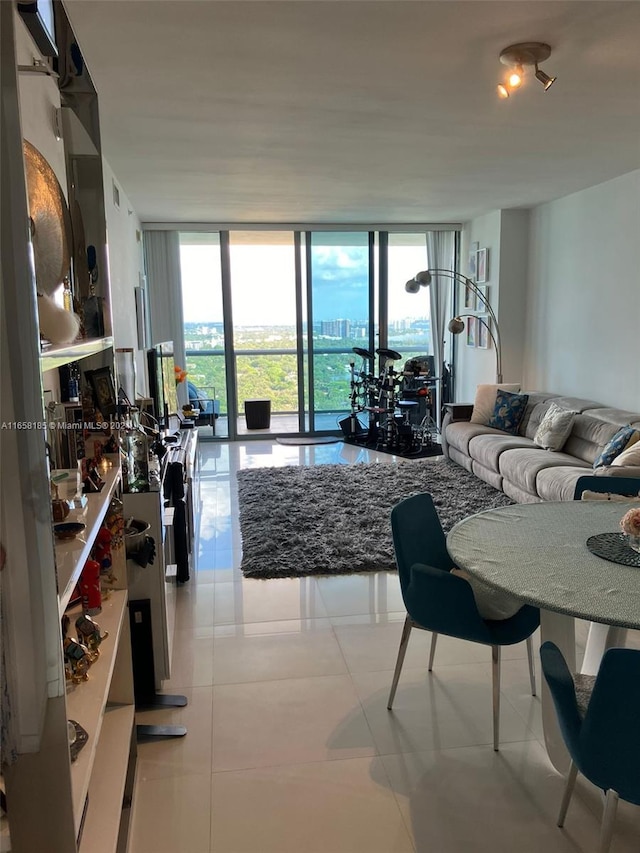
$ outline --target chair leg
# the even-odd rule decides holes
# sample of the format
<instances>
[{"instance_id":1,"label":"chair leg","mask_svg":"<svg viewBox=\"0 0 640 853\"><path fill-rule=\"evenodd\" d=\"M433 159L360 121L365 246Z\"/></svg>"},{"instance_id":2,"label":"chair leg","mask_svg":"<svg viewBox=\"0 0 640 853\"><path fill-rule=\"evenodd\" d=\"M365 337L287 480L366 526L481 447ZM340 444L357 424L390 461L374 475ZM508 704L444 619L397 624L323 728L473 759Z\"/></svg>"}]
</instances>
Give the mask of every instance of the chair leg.
<instances>
[{"instance_id":1,"label":"chair leg","mask_svg":"<svg viewBox=\"0 0 640 853\"><path fill-rule=\"evenodd\" d=\"M531 695L536 697L536 681L533 654L532 638L529 636L526 641L528 659L529 673L531 689Z\"/></svg>"},{"instance_id":2,"label":"chair leg","mask_svg":"<svg viewBox=\"0 0 640 853\"><path fill-rule=\"evenodd\" d=\"M411 618L407 613L400 642L396 664L387 706L387 710L391 710L397 687L398 682L403 664L412 627Z\"/></svg>"},{"instance_id":3,"label":"chair leg","mask_svg":"<svg viewBox=\"0 0 640 853\"><path fill-rule=\"evenodd\" d=\"M494 751L499 751L499 728L500 706L500 646L492 646L492 678L493 700L493 747Z\"/></svg>"},{"instance_id":4,"label":"chair leg","mask_svg":"<svg viewBox=\"0 0 640 853\"><path fill-rule=\"evenodd\" d=\"M438 635L436 632L432 632L432 636L431 641L428 667L428 671L431 672L433 668L433 664L435 655L437 641Z\"/></svg>"},{"instance_id":5,"label":"chair leg","mask_svg":"<svg viewBox=\"0 0 640 853\"><path fill-rule=\"evenodd\" d=\"M603 815L598 853L609 853L613 833L618 802L618 795L614 790L610 789L606 791L605 807Z\"/></svg>"},{"instance_id":6,"label":"chair leg","mask_svg":"<svg viewBox=\"0 0 640 853\"><path fill-rule=\"evenodd\" d=\"M577 776L578 769L575 763L571 761L566 781L557 822L557 827L563 827L568 808L573 792Z\"/></svg>"}]
</instances>

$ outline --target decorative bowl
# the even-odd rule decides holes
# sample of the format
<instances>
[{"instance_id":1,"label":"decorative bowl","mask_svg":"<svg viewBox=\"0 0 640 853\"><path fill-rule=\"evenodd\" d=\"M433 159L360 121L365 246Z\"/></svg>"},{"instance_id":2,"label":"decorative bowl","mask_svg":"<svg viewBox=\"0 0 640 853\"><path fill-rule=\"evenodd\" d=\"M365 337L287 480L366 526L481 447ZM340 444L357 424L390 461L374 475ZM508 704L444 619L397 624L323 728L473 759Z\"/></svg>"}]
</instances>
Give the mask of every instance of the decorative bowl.
<instances>
[{"instance_id":1,"label":"decorative bowl","mask_svg":"<svg viewBox=\"0 0 640 853\"><path fill-rule=\"evenodd\" d=\"M55 537L60 540L70 540L75 538L79 533L85 529L85 524L78 522L63 522L61 523L54 524L53 528Z\"/></svg>"}]
</instances>

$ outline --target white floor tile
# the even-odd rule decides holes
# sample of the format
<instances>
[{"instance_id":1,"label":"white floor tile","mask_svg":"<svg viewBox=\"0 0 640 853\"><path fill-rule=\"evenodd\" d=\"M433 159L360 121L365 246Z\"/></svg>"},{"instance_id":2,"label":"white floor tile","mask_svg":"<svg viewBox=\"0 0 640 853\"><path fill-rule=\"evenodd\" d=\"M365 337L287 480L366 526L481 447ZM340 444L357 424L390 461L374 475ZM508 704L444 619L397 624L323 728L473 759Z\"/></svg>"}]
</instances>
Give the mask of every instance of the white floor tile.
<instances>
[{"instance_id":1,"label":"white floor tile","mask_svg":"<svg viewBox=\"0 0 640 853\"><path fill-rule=\"evenodd\" d=\"M351 759L214 774L212 788L212 853L366 853L413 853L414 848L389 785L376 781L385 774L380 759Z\"/></svg>"},{"instance_id":2,"label":"white floor tile","mask_svg":"<svg viewBox=\"0 0 640 853\"><path fill-rule=\"evenodd\" d=\"M214 686L213 737L213 771L293 764L374 755L376 751L371 733L349 676L323 676L312 678L297 678L232 685Z\"/></svg>"},{"instance_id":3,"label":"white floor tile","mask_svg":"<svg viewBox=\"0 0 640 853\"><path fill-rule=\"evenodd\" d=\"M600 816L593 789L589 790L579 782L571 804L564 830L557 829L556 822L564 781L550 765L543 747L536 741L503 745L499 753L482 747L412 753L383 757L383 764L418 851L445 853L489 853L513 851L520 853L592 853L596 850ZM637 850L639 821L635 823L625 814L618 827L612 853L630 853Z\"/></svg>"},{"instance_id":4,"label":"white floor tile","mask_svg":"<svg viewBox=\"0 0 640 853\"><path fill-rule=\"evenodd\" d=\"M214 609L215 619L214 624L260 622L279 620L326 617L327 613L319 592L315 578L290 578L269 580L247 579L237 582L215 584L216 594Z\"/></svg>"},{"instance_id":5,"label":"white floor tile","mask_svg":"<svg viewBox=\"0 0 640 853\"><path fill-rule=\"evenodd\" d=\"M216 638L214 649L213 675L215 685L302 677L309 676L338 675L347 674L346 665L334 633L329 626L319 630L316 625L315 630L297 633L290 632L286 633L260 634Z\"/></svg>"},{"instance_id":6,"label":"white floor tile","mask_svg":"<svg viewBox=\"0 0 640 853\"><path fill-rule=\"evenodd\" d=\"M134 812L131 830L130 853L200 853L210 853L211 807L211 773L182 776L174 776L146 780L138 777L136 787Z\"/></svg>"},{"instance_id":7,"label":"white floor tile","mask_svg":"<svg viewBox=\"0 0 640 853\"><path fill-rule=\"evenodd\" d=\"M403 669L391 712L387 706L392 677L391 671L363 673L352 676L379 753L383 754L430 749L438 750L464 746L484 744L492 750L492 695L490 666L481 664L442 666L430 674L424 669ZM535 735L527 726L522 716L503 698L500 711L500 743L533 739Z\"/></svg>"},{"instance_id":8,"label":"white floor tile","mask_svg":"<svg viewBox=\"0 0 640 853\"><path fill-rule=\"evenodd\" d=\"M153 709L136 713L136 724L185 726L188 733L182 737L160 738L146 738L138 744L138 776L141 781L170 776L202 775L211 772L212 754L212 687L207 687L183 689L182 694L188 699L188 704L183 707Z\"/></svg>"}]
</instances>

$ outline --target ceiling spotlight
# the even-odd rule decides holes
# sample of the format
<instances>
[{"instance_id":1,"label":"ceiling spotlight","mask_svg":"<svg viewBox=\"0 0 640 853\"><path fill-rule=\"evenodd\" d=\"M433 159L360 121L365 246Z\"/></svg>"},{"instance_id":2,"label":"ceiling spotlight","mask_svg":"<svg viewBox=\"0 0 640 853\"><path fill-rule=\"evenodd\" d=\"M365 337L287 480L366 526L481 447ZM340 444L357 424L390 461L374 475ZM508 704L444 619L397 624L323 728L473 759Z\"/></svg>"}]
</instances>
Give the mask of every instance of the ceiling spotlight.
<instances>
[{"instance_id":1,"label":"ceiling spotlight","mask_svg":"<svg viewBox=\"0 0 640 853\"><path fill-rule=\"evenodd\" d=\"M501 51L499 58L501 63L511 68L506 78L497 88L497 93L500 98L505 99L509 97L511 91L520 87L522 83L526 67L534 67L536 78L542 82L546 91L553 83L556 78L548 75L539 69L538 64L551 56L551 49L549 45L541 42L527 42L512 45Z\"/></svg>"},{"instance_id":2,"label":"ceiling spotlight","mask_svg":"<svg viewBox=\"0 0 640 853\"><path fill-rule=\"evenodd\" d=\"M518 88L522 84L522 80L524 73L522 66L517 66L508 76L508 84L511 89Z\"/></svg>"},{"instance_id":3,"label":"ceiling spotlight","mask_svg":"<svg viewBox=\"0 0 640 853\"><path fill-rule=\"evenodd\" d=\"M545 73L545 72L538 68L536 63L535 77L543 84L545 91L549 91L548 90L557 78L555 76L551 77Z\"/></svg>"}]
</instances>

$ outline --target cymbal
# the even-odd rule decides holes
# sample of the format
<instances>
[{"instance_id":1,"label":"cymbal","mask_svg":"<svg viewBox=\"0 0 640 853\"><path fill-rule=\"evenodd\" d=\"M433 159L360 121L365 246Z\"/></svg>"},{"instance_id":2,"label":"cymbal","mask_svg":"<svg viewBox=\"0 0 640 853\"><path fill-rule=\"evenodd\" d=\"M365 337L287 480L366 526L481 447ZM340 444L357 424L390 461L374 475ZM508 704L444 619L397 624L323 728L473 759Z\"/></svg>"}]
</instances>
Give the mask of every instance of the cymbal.
<instances>
[{"instance_id":1,"label":"cymbal","mask_svg":"<svg viewBox=\"0 0 640 853\"><path fill-rule=\"evenodd\" d=\"M373 359L373 355L367 350L363 348L357 347L353 347L352 352L361 357L369 360Z\"/></svg>"},{"instance_id":2,"label":"cymbal","mask_svg":"<svg viewBox=\"0 0 640 853\"><path fill-rule=\"evenodd\" d=\"M396 351L390 349L384 348L380 348L376 350L377 354L382 357L391 360L398 360L402 358L402 355Z\"/></svg>"},{"instance_id":3,"label":"cymbal","mask_svg":"<svg viewBox=\"0 0 640 853\"><path fill-rule=\"evenodd\" d=\"M36 283L38 292L51 295L69 273L70 265L71 224L65 196L53 170L41 153L28 140L23 140L23 149L26 171L29 213L32 224L32 240L35 263Z\"/></svg>"},{"instance_id":4,"label":"cymbal","mask_svg":"<svg viewBox=\"0 0 640 853\"><path fill-rule=\"evenodd\" d=\"M402 401L398 401L397 406L401 408L410 408L414 407L418 405L418 402L416 401L400 400Z\"/></svg>"}]
</instances>

